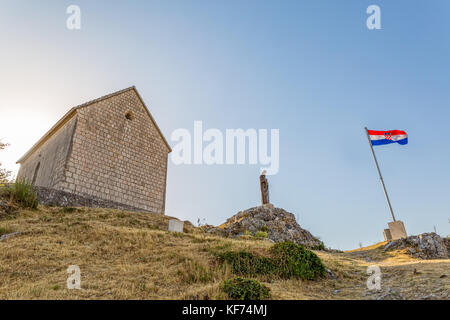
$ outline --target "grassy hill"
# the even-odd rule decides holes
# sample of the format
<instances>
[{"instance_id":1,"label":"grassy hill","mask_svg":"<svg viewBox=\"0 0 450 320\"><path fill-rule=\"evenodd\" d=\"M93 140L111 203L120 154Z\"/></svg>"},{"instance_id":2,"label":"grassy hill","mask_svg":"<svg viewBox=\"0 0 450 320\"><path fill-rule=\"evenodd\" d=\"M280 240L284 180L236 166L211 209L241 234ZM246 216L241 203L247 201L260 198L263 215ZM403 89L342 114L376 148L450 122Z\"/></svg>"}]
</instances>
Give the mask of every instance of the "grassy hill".
<instances>
[{"instance_id":1,"label":"grassy hill","mask_svg":"<svg viewBox=\"0 0 450 320\"><path fill-rule=\"evenodd\" d=\"M20 233L0 242L0 299L227 299L221 288L223 281L234 277L229 265L218 260L217 253L226 250L242 250L265 256L273 243L265 240L245 239L230 239L209 235L190 224L186 225L184 234L168 233L167 228L170 217L157 215L102 209L91 209L55 208L39 207L39 210L22 210L14 214L0 216L0 235L15 232ZM374 246L343 253L315 251L325 265L335 275L314 280L284 279L262 275L253 277L269 288L273 299L427 299L450 299L450 260L416 260L401 252L383 252L382 243ZM368 265L379 265L383 275L381 292L369 291L366 286ZM81 270L81 290L68 290L66 286L68 265L78 265Z\"/></svg>"}]
</instances>

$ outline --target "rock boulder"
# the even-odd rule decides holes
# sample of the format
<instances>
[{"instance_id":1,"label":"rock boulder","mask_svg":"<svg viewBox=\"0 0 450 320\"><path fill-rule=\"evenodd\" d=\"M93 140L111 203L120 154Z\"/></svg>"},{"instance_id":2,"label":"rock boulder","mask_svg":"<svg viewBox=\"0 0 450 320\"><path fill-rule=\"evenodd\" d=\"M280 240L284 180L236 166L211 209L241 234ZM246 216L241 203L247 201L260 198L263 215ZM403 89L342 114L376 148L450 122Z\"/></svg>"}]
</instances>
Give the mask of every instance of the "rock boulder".
<instances>
[{"instance_id":1,"label":"rock boulder","mask_svg":"<svg viewBox=\"0 0 450 320\"><path fill-rule=\"evenodd\" d=\"M385 251L403 249L407 248L410 255L416 258L425 259L445 259L449 258L449 248L447 247L448 239L443 239L435 233L426 233L415 236L412 236L392 241L385 245L384 249Z\"/></svg>"},{"instance_id":2,"label":"rock boulder","mask_svg":"<svg viewBox=\"0 0 450 320\"><path fill-rule=\"evenodd\" d=\"M275 242L291 241L311 248L316 248L323 247L323 243L308 231L300 227L295 218L294 214L269 204L252 208L239 212L230 218L223 224L217 227L207 225L203 227L203 231L229 237L238 237L248 234L255 235L258 231L267 232L267 238Z\"/></svg>"}]
</instances>

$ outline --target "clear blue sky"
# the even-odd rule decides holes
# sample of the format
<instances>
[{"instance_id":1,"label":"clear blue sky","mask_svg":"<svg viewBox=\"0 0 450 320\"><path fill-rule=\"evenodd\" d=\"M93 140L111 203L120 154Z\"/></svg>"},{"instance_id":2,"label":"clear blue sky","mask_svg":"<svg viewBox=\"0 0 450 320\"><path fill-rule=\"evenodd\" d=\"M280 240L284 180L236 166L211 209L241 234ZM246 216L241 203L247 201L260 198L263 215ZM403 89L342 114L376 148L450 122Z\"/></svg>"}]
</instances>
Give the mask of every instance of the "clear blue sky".
<instances>
[{"instance_id":1,"label":"clear blue sky","mask_svg":"<svg viewBox=\"0 0 450 320\"><path fill-rule=\"evenodd\" d=\"M375 130L400 129L409 133L409 145L378 146L376 150L397 218L404 221L409 235L432 231L434 226L441 235L450 234L450 142L447 135L450 117L450 1L387 1L383 0L323 1L198 1L0 1L0 137L13 145L0 157L13 171L18 169L12 164L72 106L135 84L167 138L177 128L193 129L193 120L202 120L205 128L275 128L280 130L280 172L269 179L272 203L298 215L300 224L333 248L349 249L379 241L390 217L363 129L364 125ZM230 166L170 165L168 173L167 214L195 222L199 217L211 224L219 224L238 211L259 204L259 165ZM82 15L82 30L70 31L66 28L66 8L72 4L80 5ZM368 30L366 8L372 4L380 5L382 30Z\"/></svg>"}]
</instances>

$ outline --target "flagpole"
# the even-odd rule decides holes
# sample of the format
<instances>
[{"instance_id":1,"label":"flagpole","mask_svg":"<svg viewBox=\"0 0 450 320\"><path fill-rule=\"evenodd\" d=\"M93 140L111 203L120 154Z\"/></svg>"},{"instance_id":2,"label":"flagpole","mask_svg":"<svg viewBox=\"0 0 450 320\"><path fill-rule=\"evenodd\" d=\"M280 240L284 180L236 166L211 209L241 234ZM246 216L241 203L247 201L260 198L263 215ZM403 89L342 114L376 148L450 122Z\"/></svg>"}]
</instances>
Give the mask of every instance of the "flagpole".
<instances>
[{"instance_id":1,"label":"flagpole","mask_svg":"<svg viewBox=\"0 0 450 320\"><path fill-rule=\"evenodd\" d=\"M385 195L394 223L396 221L391 204L385 185L380 169L378 163L370 137L368 131L367 127L365 127L365 129L368 140L371 150L376 166L379 176Z\"/></svg>"}]
</instances>

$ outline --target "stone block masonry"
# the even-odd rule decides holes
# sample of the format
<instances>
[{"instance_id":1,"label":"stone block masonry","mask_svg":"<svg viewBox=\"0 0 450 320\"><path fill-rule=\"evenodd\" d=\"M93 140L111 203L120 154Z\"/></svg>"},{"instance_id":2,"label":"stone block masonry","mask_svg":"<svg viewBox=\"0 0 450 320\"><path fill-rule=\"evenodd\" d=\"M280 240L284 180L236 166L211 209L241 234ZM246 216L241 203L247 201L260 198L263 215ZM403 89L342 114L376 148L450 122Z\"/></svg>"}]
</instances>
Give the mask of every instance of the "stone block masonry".
<instances>
[{"instance_id":1,"label":"stone block masonry","mask_svg":"<svg viewBox=\"0 0 450 320\"><path fill-rule=\"evenodd\" d=\"M392 237L389 229L384 229L383 232L384 241L388 241L392 240Z\"/></svg>"},{"instance_id":2,"label":"stone block masonry","mask_svg":"<svg viewBox=\"0 0 450 320\"><path fill-rule=\"evenodd\" d=\"M135 88L132 87L92 101L72 109L20 160L21 166L18 177L34 182L35 186L75 195L83 199L94 199L95 206L101 201L123 207L164 214L165 208L166 183L168 155L171 149Z\"/></svg>"}]
</instances>

